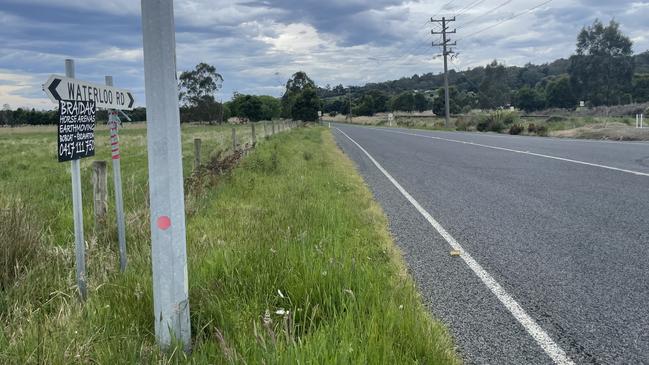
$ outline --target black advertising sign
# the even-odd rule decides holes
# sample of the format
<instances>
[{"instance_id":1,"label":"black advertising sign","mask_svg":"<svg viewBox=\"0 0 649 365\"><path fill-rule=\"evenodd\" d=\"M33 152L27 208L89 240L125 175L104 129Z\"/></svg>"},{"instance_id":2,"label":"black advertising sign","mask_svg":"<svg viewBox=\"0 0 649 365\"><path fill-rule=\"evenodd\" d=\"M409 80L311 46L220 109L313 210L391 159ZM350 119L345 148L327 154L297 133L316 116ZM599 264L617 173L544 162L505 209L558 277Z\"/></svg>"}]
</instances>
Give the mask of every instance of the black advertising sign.
<instances>
[{"instance_id":1,"label":"black advertising sign","mask_svg":"<svg viewBox=\"0 0 649 365\"><path fill-rule=\"evenodd\" d=\"M93 156L95 155L95 148L94 133L96 125L96 103L93 101L81 101L59 100L58 146L58 158L59 162L71 161Z\"/></svg>"}]
</instances>

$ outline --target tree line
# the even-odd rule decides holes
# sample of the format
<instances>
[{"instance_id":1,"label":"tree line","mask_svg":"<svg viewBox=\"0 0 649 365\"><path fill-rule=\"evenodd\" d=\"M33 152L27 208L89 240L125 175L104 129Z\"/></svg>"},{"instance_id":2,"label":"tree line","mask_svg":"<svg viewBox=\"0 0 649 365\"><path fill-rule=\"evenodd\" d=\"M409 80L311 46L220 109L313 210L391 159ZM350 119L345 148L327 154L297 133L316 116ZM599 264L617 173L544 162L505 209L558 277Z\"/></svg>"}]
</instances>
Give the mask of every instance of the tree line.
<instances>
[{"instance_id":1,"label":"tree line","mask_svg":"<svg viewBox=\"0 0 649 365\"><path fill-rule=\"evenodd\" d=\"M266 95L248 95L235 92L230 100L224 103L216 100L216 94L222 88L223 76L219 74L214 66L204 63L199 63L193 70L182 72L179 78L179 92L180 118L182 123L191 122L223 123L232 118L236 118L241 122L253 122L283 118L305 121L315 121L319 118L318 113L321 109L321 101L317 94L315 83L303 72L297 72L287 81L284 95L280 98ZM30 110L19 108L14 110L6 103L0 113L0 125L45 125L58 123L58 111L54 110L44 111ZM132 111L125 112L134 121L146 121L146 108L137 108ZM107 112L100 109L97 113L97 122L107 122Z\"/></svg>"},{"instance_id":2,"label":"tree line","mask_svg":"<svg viewBox=\"0 0 649 365\"><path fill-rule=\"evenodd\" d=\"M495 109L514 106L527 111L534 111L549 108L576 108L581 100L588 106L615 105L649 101L649 51L634 55L631 40L621 32L619 24L613 20L606 25L597 19L592 25L583 28L578 35L575 54L568 59L560 59L550 63L541 65L528 64L522 67L508 67L495 61L487 65L460 72L449 70L451 112L455 114L464 113L474 109ZM445 98L443 92L443 74L428 73L380 83L370 83L363 86L326 86L317 90L324 101L324 108L327 112L347 114L350 110L349 103L351 98L353 115L367 115L387 111L419 111L424 104L438 114L443 111ZM420 99L418 105L403 100Z\"/></svg>"}]
</instances>

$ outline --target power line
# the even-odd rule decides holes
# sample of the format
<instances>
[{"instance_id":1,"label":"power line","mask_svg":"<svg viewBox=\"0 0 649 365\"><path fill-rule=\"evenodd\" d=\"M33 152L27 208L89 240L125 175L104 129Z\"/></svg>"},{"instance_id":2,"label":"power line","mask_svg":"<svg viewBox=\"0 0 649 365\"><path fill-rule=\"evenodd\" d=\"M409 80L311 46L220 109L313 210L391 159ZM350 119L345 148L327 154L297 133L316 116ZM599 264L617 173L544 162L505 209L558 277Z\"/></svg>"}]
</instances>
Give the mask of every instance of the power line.
<instances>
[{"instance_id":1,"label":"power line","mask_svg":"<svg viewBox=\"0 0 649 365\"><path fill-rule=\"evenodd\" d=\"M476 0L471 3L460 9L458 11L455 16L458 17L464 14L473 8L477 6L486 1L487 0Z\"/></svg>"},{"instance_id":2,"label":"power line","mask_svg":"<svg viewBox=\"0 0 649 365\"><path fill-rule=\"evenodd\" d=\"M504 19L492 25L486 27L462 37L458 40L463 40L471 37L496 27L506 22L527 14L553 1L554 0L548 0L544 2L526 10Z\"/></svg>"},{"instance_id":3,"label":"power line","mask_svg":"<svg viewBox=\"0 0 649 365\"><path fill-rule=\"evenodd\" d=\"M437 11L433 17L434 18L441 14L444 9L448 6L454 2L456 1L454 0L450 0L445 4Z\"/></svg>"},{"instance_id":4,"label":"power line","mask_svg":"<svg viewBox=\"0 0 649 365\"><path fill-rule=\"evenodd\" d=\"M475 17L470 21L466 21L458 26L458 30L464 28L475 20L481 18L482 18L493 13L498 10L512 2L514 0L506 0L506 1L491 9L480 15Z\"/></svg>"}]
</instances>

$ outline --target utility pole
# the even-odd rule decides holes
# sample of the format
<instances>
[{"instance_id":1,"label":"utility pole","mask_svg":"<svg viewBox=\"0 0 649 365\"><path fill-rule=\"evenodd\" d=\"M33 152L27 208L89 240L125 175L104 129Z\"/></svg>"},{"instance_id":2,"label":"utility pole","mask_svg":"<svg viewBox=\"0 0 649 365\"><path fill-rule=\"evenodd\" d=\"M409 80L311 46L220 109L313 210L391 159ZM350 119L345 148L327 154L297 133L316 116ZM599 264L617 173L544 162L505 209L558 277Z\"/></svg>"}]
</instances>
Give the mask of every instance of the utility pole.
<instances>
[{"instance_id":1,"label":"utility pole","mask_svg":"<svg viewBox=\"0 0 649 365\"><path fill-rule=\"evenodd\" d=\"M166 350L176 342L182 343L186 352L190 351L191 341L186 244L185 210L181 139L176 60L176 52L173 0L141 0L143 37L145 90L147 106L147 128L150 210L152 249L153 302L156 339L161 348Z\"/></svg>"},{"instance_id":2,"label":"utility pole","mask_svg":"<svg viewBox=\"0 0 649 365\"><path fill-rule=\"evenodd\" d=\"M431 46L436 47L440 46L443 48L444 70L445 103L445 125L448 129L450 122L450 104L449 95L448 72L448 55L453 54L453 50L448 48L450 46L455 46L456 42L451 43L448 34L455 34L456 30L449 31L448 23L456 21L455 17L448 19L446 17L442 17L442 19L437 19L431 18L431 22L436 23L441 23L442 29L439 33L432 29L431 34L436 35L442 35L442 42L440 43L433 42Z\"/></svg>"},{"instance_id":3,"label":"utility pole","mask_svg":"<svg viewBox=\"0 0 649 365\"><path fill-rule=\"evenodd\" d=\"M351 88L351 85L348 89L348 95L349 109L348 113L350 124L352 124L353 123L352 108Z\"/></svg>"}]
</instances>

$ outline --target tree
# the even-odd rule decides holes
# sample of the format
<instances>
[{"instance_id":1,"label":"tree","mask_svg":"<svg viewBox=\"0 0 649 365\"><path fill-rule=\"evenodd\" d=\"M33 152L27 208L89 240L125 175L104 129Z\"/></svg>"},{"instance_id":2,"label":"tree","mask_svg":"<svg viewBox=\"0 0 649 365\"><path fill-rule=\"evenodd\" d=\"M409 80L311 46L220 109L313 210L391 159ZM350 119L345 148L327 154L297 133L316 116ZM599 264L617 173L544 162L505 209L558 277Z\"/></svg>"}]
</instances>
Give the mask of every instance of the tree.
<instances>
[{"instance_id":1,"label":"tree","mask_svg":"<svg viewBox=\"0 0 649 365\"><path fill-rule=\"evenodd\" d=\"M370 90L367 94L372 97L373 103L373 113L383 113L388 111L389 107L389 98L386 94L381 91L377 90Z\"/></svg>"},{"instance_id":2,"label":"tree","mask_svg":"<svg viewBox=\"0 0 649 365\"><path fill-rule=\"evenodd\" d=\"M370 116L374 115L374 99L370 94L365 94L361 99L359 104L353 108L354 115L365 116Z\"/></svg>"},{"instance_id":3,"label":"tree","mask_svg":"<svg viewBox=\"0 0 649 365\"><path fill-rule=\"evenodd\" d=\"M573 89L580 98L590 101L593 105L611 105L619 101L619 95L631 91L634 72L635 68L632 49L632 41L621 32L618 23L612 20L607 27L597 19L591 26L583 28L578 36L576 54L570 58L569 73Z\"/></svg>"},{"instance_id":4,"label":"tree","mask_svg":"<svg viewBox=\"0 0 649 365\"><path fill-rule=\"evenodd\" d=\"M11 125L13 126L12 119L12 114L11 107L9 104L5 104L4 103L2 112L0 112L0 124Z\"/></svg>"},{"instance_id":5,"label":"tree","mask_svg":"<svg viewBox=\"0 0 649 365\"><path fill-rule=\"evenodd\" d=\"M439 88L436 92L436 96L433 103L433 111L437 115L445 115L445 93L443 88ZM455 86L449 87L450 111L451 114L457 114L461 112L459 92Z\"/></svg>"},{"instance_id":6,"label":"tree","mask_svg":"<svg viewBox=\"0 0 649 365\"><path fill-rule=\"evenodd\" d=\"M273 96L261 95L263 96L259 96L259 99L262 103L261 120L270 120L281 117L281 101Z\"/></svg>"},{"instance_id":7,"label":"tree","mask_svg":"<svg viewBox=\"0 0 649 365\"><path fill-rule=\"evenodd\" d=\"M431 104L428 99L424 94L420 93L415 93L414 98L414 109L419 112L423 112L431 108Z\"/></svg>"},{"instance_id":8,"label":"tree","mask_svg":"<svg viewBox=\"0 0 649 365\"><path fill-rule=\"evenodd\" d=\"M318 112L320 109L320 101L316 93L315 88L308 87L299 93L295 100L292 110L292 120L300 120L306 122L313 122L318 120Z\"/></svg>"},{"instance_id":9,"label":"tree","mask_svg":"<svg viewBox=\"0 0 649 365\"><path fill-rule=\"evenodd\" d=\"M263 104L259 97L251 95L246 95L242 96L242 100L243 99L241 103L238 107L239 116L253 122L259 121L263 118L262 111Z\"/></svg>"},{"instance_id":10,"label":"tree","mask_svg":"<svg viewBox=\"0 0 649 365\"><path fill-rule=\"evenodd\" d=\"M497 63L497 61L494 61L485 68L485 76L479 88L480 94L479 98L481 107L485 109L496 109L504 106L508 104L510 99L510 88L509 90L506 68L502 65Z\"/></svg>"},{"instance_id":11,"label":"tree","mask_svg":"<svg viewBox=\"0 0 649 365\"><path fill-rule=\"evenodd\" d=\"M205 63L199 63L194 70L182 72L179 80L179 98L182 104L187 105L196 105L207 97L214 96L214 93L221 89L224 80L221 74L217 73L215 67Z\"/></svg>"},{"instance_id":12,"label":"tree","mask_svg":"<svg viewBox=\"0 0 649 365\"><path fill-rule=\"evenodd\" d=\"M546 104L545 95L537 89L525 85L515 93L514 98L514 104L519 108L528 112L530 112L543 109Z\"/></svg>"},{"instance_id":13,"label":"tree","mask_svg":"<svg viewBox=\"0 0 649 365\"><path fill-rule=\"evenodd\" d=\"M649 101L649 74L639 74L635 76L633 82L633 97L636 102L644 102Z\"/></svg>"},{"instance_id":14,"label":"tree","mask_svg":"<svg viewBox=\"0 0 649 365\"><path fill-rule=\"evenodd\" d=\"M573 92L570 80L568 76L561 76L552 81L549 82L546 88L547 105L550 107L565 108L575 108L577 101Z\"/></svg>"},{"instance_id":15,"label":"tree","mask_svg":"<svg viewBox=\"0 0 649 365\"><path fill-rule=\"evenodd\" d=\"M397 111L401 111L412 112L415 108L415 102L413 93L409 92L404 92L399 95L393 99L392 104L392 110Z\"/></svg>"},{"instance_id":16,"label":"tree","mask_svg":"<svg viewBox=\"0 0 649 365\"><path fill-rule=\"evenodd\" d=\"M293 108L297 100L301 93L308 89L313 89L315 94L315 83L310 79L306 73L302 71L298 71L286 82L286 89L281 101L282 111L281 116L285 118L294 118L293 112Z\"/></svg>"},{"instance_id":17,"label":"tree","mask_svg":"<svg viewBox=\"0 0 649 365\"><path fill-rule=\"evenodd\" d=\"M220 114L220 106L216 101L214 94L221 89L223 81L221 74L217 73L215 67L205 63L200 63L191 71L186 71L181 73L179 81L179 98L183 107L185 107L185 112L191 114L193 120L206 120L210 122L214 121Z\"/></svg>"}]
</instances>

